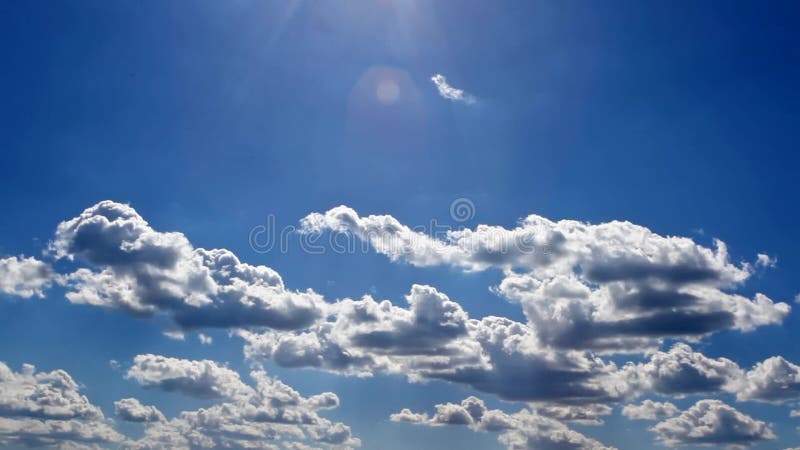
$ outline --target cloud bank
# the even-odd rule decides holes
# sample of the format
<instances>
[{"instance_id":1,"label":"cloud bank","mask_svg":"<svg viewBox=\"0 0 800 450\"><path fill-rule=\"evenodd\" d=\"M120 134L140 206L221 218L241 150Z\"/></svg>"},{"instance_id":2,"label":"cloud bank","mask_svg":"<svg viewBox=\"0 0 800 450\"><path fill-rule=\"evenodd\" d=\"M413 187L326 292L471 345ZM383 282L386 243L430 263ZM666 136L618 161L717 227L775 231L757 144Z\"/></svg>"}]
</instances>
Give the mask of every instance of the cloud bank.
<instances>
[{"instance_id":1,"label":"cloud bank","mask_svg":"<svg viewBox=\"0 0 800 450\"><path fill-rule=\"evenodd\" d=\"M514 229L483 225L473 229L450 230L442 240L413 230L390 216L360 216L351 208L340 206L323 213L311 213L300 222L305 233L340 232L349 233L369 243L376 252L387 255L390 259L423 267L441 265L457 267L467 271L502 269L506 276L494 291L521 305L532 329L543 344L552 347L610 352L629 352L655 349L667 338L695 339L723 330L750 331L761 326L781 323L791 310L788 304L775 302L761 293L750 299L727 291L745 282L753 272L751 263L736 265L730 262L726 245L717 240L715 250L701 246L689 238L661 236L644 227L625 222L612 222L594 225L571 220L552 221L537 215L529 215Z\"/></svg>"},{"instance_id":2,"label":"cloud bank","mask_svg":"<svg viewBox=\"0 0 800 450\"><path fill-rule=\"evenodd\" d=\"M770 357L748 369L727 358L705 356L688 345L719 331L749 332L759 327L783 323L791 308L758 292L751 299L736 293L759 268L771 268L776 260L761 253L753 264L732 262L723 241L707 248L686 237L663 236L629 222L588 223L529 215L512 228L483 225L434 237L415 231L390 216L361 216L346 206L308 215L301 222L302 233L349 233L394 261L422 267L447 266L470 272L498 269L504 277L491 291L520 306L526 319L522 322L498 316L471 317L458 301L430 285L414 284L400 302L366 296L328 301L312 290L289 290L278 273L268 267L243 263L229 250L195 248L181 232L157 231L130 206L106 200L59 224L44 259L69 261L73 272L58 274L48 262L20 256L0 258L0 292L8 296L41 297L50 286L63 285L69 302L121 310L139 319L162 315L171 321L164 333L182 339L191 329L203 345L213 341L199 330L222 328L244 340L244 357L256 366L266 359L286 368L311 368L347 376L367 377L379 373L402 375L412 382L439 380L526 405L516 413L488 410L479 398L436 405L434 414L401 410L391 420L429 426L463 425L479 432L495 432L508 448L603 448L602 444L569 428L566 424L600 425L618 404L622 415L633 420L662 420L651 428L664 446L707 445L740 447L776 438L770 427L717 400L703 399L682 413L671 402L639 398L732 394L737 401L783 403L800 398L800 367L780 356ZM120 445L124 448L319 447L354 448L361 444L346 425L320 417L319 411L339 406L339 398L332 391L307 398L258 369L249 374L254 384L245 383L237 372L217 362L144 354L136 356L124 376L143 387L219 403L168 418L156 407L128 397L113 403L119 420L143 424L144 436L133 441L119 434L65 372L36 373L31 365L17 373L0 365L0 445Z\"/></svg>"},{"instance_id":3,"label":"cloud bank","mask_svg":"<svg viewBox=\"0 0 800 450\"><path fill-rule=\"evenodd\" d=\"M65 371L37 372L34 366L25 364L20 372L13 371L4 363L0 361L0 446L11 446L36 447L57 445L76 447L97 444L122 442L125 438L108 425L100 408L90 403L86 396L81 394L79 385Z\"/></svg>"},{"instance_id":4,"label":"cloud bank","mask_svg":"<svg viewBox=\"0 0 800 450\"><path fill-rule=\"evenodd\" d=\"M166 357L159 355L139 355L134 360L134 365L126 376L148 387L202 398L217 397L226 400L210 407L192 411L183 411L177 417L167 420L150 420L141 439L124 441L122 448L127 449L173 448L178 449L201 448L277 448L302 448L303 444L326 448L349 449L361 446L360 440L352 436L350 428L342 423L334 422L320 416L319 411L339 407L339 398L333 392L327 392L309 397L304 397L291 387L259 370L251 371L250 376L255 382L254 386L246 385L236 373L208 360L200 361Z\"/></svg>"}]
</instances>

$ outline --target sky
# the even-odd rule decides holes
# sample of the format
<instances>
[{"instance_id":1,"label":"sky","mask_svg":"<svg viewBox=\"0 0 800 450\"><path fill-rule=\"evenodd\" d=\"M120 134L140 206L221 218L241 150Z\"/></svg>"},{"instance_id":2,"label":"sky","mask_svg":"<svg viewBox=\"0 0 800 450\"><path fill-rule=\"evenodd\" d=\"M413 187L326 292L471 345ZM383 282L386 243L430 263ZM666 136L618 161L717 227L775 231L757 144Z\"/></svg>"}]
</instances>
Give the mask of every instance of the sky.
<instances>
[{"instance_id":1,"label":"sky","mask_svg":"<svg viewBox=\"0 0 800 450\"><path fill-rule=\"evenodd\" d=\"M798 206L800 79L797 3L721 1L524 2L379 0L374 1L176 2L65 0L46 3L0 2L0 330L0 447L49 448L511 449L800 449L800 356Z\"/></svg>"}]
</instances>

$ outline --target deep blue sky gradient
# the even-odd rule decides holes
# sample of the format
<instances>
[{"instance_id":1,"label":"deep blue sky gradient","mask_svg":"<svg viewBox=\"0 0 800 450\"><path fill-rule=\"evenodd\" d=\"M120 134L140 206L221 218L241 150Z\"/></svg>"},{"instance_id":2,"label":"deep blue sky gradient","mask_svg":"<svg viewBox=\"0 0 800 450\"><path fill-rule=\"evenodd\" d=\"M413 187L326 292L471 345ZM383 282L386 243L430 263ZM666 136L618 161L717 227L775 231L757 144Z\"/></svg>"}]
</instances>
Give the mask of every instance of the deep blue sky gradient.
<instances>
[{"instance_id":1,"label":"deep blue sky gradient","mask_svg":"<svg viewBox=\"0 0 800 450\"><path fill-rule=\"evenodd\" d=\"M727 242L734 260L753 260L758 251L779 257L778 267L755 276L743 293L760 291L779 301L791 301L800 290L799 133L800 91L799 3L795 2L680 1L420 2L393 0L354 2L97 1L0 2L0 254L40 255L58 222L105 198L130 203L158 230L183 231L196 246L231 249L246 262L274 267L292 289L312 288L332 299L369 293L399 302L412 283L429 283L463 304L474 318L494 313L522 319L521 311L488 291L502 276L496 272L465 274L446 268L422 269L392 263L378 254L307 256L294 245L289 253L256 254L248 244L248 232L274 213L278 226L293 225L306 214L346 203L361 213L390 213L406 224L450 223L449 203L460 196L472 199L478 212L471 222L510 226L529 213L588 221L629 220L667 235L687 235L709 245L713 236ZM161 335L162 322L135 320L121 313L68 304L59 288L45 299L0 301L0 358L16 368L27 361L42 369L63 368L87 386L86 394L109 415L116 399L131 395L156 404L169 415L204 403L140 388L109 367L108 359L125 361L142 352L225 361L246 373L239 339L214 332L215 345L170 341ZM349 424L368 449L500 448L493 435L454 428L426 428L390 423L387 415L403 407L426 409L439 402L460 400L470 392L444 383L410 385L399 377L378 376L367 381L267 366L268 370L307 395L329 389L341 396L342 407L328 415ZM721 333L702 344L707 356L726 356L746 367L776 353L800 361L798 317L794 312L782 327L767 327L752 333ZM642 449L654 447L653 436L642 427L614 415L605 427L575 427L611 446ZM773 425L781 440L757 448L800 446L797 423L777 407L747 403L735 407ZM365 87L376 73L397 76L402 92L397 104L387 107L373 101ZM467 106L442 99L429 79L436 72L477 97L478 103ZM485 396L491 406L513 407Z\"/></svg>"}]
</instances>

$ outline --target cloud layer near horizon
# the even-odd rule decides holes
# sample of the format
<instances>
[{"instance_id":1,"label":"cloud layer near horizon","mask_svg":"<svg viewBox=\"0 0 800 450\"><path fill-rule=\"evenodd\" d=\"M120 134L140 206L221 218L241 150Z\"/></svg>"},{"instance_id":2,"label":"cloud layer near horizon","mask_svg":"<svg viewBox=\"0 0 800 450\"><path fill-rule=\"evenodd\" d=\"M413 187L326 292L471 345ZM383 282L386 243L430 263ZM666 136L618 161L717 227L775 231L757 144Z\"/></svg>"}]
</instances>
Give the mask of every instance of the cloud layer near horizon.
<instances>
[{"instance_id":1,"label":"cloud layer near horizon","mask_svg":"<svg viewBox=\"0 0 800 450\"><path fill-rule=\"evenodd\" d=\"M130 206L106 200L59 224L43 260L17 255L0 259L0 294L25 298L41 297L52 284L64 286L69 302L121 310L136 318L167 317L172 323L169 333L181 337L185 331L223 327L244 340L244 355L252 364L268 359L286 368L310 368L348 376L369 376L379 373L404 375L410 382L440 380L525 405L516 413L488 409L474 396L459 404L438 404L434 415L404 410L392 416L392 420L437 426L460 423L480 432L495 432L509 449L548 448L603 448L599 442L569 428L566 423L598 425L619 405L625 418L663 421L650 428L662 444L747 445L776 438L770 427L715 399L704 398L682 413L671 402L644 399L639 405L628 403L643 397L678 398L726 394L741 402L781 403L800 398L800 367L778 355L744 369L731 359L704 356L689 345L722 330L745 332L784 321L791 308L760 293L750 298L735 293L758 268L774 267L775 259L761 253L754 264L731 262L724 242L708 249L685 237L662 236L629 221L594 224L530 215L512 229L486 225L449 232L442 240L417 232L390 216L362 216L343 206L302 219L302 233L344 232L363 240L392 260L422 267L445 265L468 271L499 270L504 278L491 290L522 307L525 322L494 316L472 317L457 300L429 285L414 284L401 302L365 297L329 301L312 290L288 289L279 273L269 267L244 263L229 250L196 248L183 233L158 231ZM143 387L219 402L213 406L167 418L156 405L144 405L130 396L114 403L118 419L145 425L145 437L132 441L113 430L100 410L77 392L79 388L64 371L38 374L28 365L18 374L0 365L0 386L16 394L0 400L0 443L35 445L115 443L127 448L266 447L277 441L294 448L310 445L357 447L360 443L347 426L324 419L316 412L338 406L339 398L332 391L306 398L257 369L250 374L256 385L245 383L237 372L217 362L144 354L136 356L124 376ZM70 273L56 273L58 259L78 266Z\"/></svg>"}]
</instances>

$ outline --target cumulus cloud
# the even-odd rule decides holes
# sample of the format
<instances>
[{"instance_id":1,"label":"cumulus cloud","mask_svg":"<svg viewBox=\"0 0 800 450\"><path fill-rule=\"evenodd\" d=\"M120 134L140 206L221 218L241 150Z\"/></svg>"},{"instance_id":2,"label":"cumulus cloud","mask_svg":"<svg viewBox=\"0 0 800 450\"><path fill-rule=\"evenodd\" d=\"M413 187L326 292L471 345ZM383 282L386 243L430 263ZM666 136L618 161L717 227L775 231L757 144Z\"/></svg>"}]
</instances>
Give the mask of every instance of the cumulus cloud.
<instances>
[{"instance_id":1,"label":"cumulus cloud","mask_svg":"<svg viewBox=\"0 0 800 450\"><path fill-rule=\"evenodd\" d=\"M235 398L250 393L251 389L241 381L238 373L211 360L187 360L150 354L144 354L135 357L132 365L124 376L128 379L133 379L141 385L150 388L156 388L172 392L177 392L199 398Z\"/></svg>"},{"instance_id":2,"label":"cumulus cloud","mask_svg":"<svg viewBox=\"0 0 800 450\"><path fill-rule=\"evenodd\" d=\"M718 400L700 400L693 406L676 417L665 420L652 427L653 431L657 433L658 440L668 446L688 445L721 446L732 448L738 448L754 444L760 441L777 439L775 435L768 425L742 413Z\"/></svg>"},{"instance_id":3,"label":"cumulus cloud","mask_svg":"<svg viewBox=\"0 0 800 450\"><path fill-rule=\"evenodd\" d=\"M136 398L125 398L114 402L116 415L126 421L133 422L161 422L167 420L162 412L154 406L141 404Z\"/></svg>"},{"instance_id":4,"label":"cumulus cloud","mask_svg":"<svg viewBox=\"0 0 800 450\"><path fill-rule=\"evenodd\" d=\"M547 346L610 352L630 352L656 348L666 338L697 338L722 330L750 331L760 326L781 323L791 310L788 304L774 302L762 293L751 299L725 291L739 286L752 275L752 266L746 263L736 265L730 262L726 245L718 240L714 249L704 247L685 237L661 236L644 227L627 222L610 222L595 225L571 220L554 221L531 214L514 229L479 224L475 229L450 230L442 240L416 231L387 215L360 216L351 208L340 206L323 213L311 213L300 222L305 233L340 232L352 234L392 260L420 266L450 265L471 271L495 268L504 270L505 278L494 292L521 304L530 324L540 340Z\"/></svg>"},{"instance_id":5,"label":"cumulus cloud","mask_svg":"<svg viewBox=\"0 0 800 450\"><path fill-rule=\"evenodd\" d=\"M727 392L735 395L738 401L757 401L773 403L780 403L790 400L800 398L800 367L780 356L770 357L746 371L733 361L726 358L710 358L698 352L693 351L687 344L674 344L670 351L654 353L648 362L636 364L628 363L613 375L617 383L627 386L627 390L630 394L637 395L651 392L679 397L693 394Z\"/></svg>"},{"instance_id":6,"label":"cumulus cloud","mask_svg":"<svg viewBox=\"0 0 800 450\"><path fill-rule=\"evenodd\" d=\"M159 360L156 369L146 370L157 375L147 377L155 379L156 387L166 388L165 380L178 378L184 380L180 384L199 384L203 386L201 392L218 392L226 389L225 402L193 411L184 411L173 419L153 421L147 427L142 439L126 441L122 447L127 449L252 448L278 448L278 443L284 448L303 448L307 446L343 449L359 447L361 442L352 435L349 427L341 423L335 423L320 416L318 411L339 407L339 400L335 393L327 392L309 397L304 397L291 387L259 370L251 372L250 376L255 382L254 386L243 384L237 375L234 380L219 364L208 361L182 360L157 356L151 359ZM193 387L178 391L195 396L198 389ZM172 371L178 376L166 378L159 374ZM173 369L164 369L165 361Z\"/></svg>"},{"instance_id":7,"label":"cumulus cloud","mask_svg":"<svg viewBox=\"0 0 800 450\"><path fill-rule=\"evenodd\" d=\"M541 346L528 325L499 317L486 317L480 320L470 318L458 303L430 286L414 285L407 297L408 308L399 307L386 300L379 302L367 296L359 300L344 299L330 306L332 314L329 320L302 332L284 333L270 331L265 333L239 332L246 342L245 354L250 360L271 359L285 367L310 367L350 375L368 376L376 372L406 374L411 380L436 379L462 384L512 400L596 403L622 396L610 375L616 371L615 366L585 352L575 351L557 351Z\"/></svg>"},{"instance_id":8,"label":"cumulus cloud","mask_svg":"<svg viewBox=\"0 0 800 450\"><path fill-rule=\"evenodd\" d=\"M43 291L51 286L56 276L50 265L31 257L21 257L12 256L4 258L0 258L0 293L10 295L26 298L34 296L40 297L44 296Z\"/></svg>"},{"instance_id":9,"label":"cumulus cloud","mask_svg":"<svg viewBox=\"0 0 800 450\"><path fill-rule=\"evenodd\" d=\"M690 394L718 392L724 390L736 390L736 384L742 377L744 373L736 363L726 358L713 359L692 350L690 346L681 343L675 345L668 351L664 352L660 351L653 354L648 362L639 364L627 363L618 375L630 389L639 393L654 392L681 397Z\"/></svg>"},{"instance_id":10,"label":"cumulus cloud","mask_svg":"<svg viewBox=\"0 0 800 450\"><path fill-rule=\"evenodd\" d=\"M791 309L759 293L750 299L733 292L753 274L753 267L772 265L761 254L754 265L732 263L723 242L704 248L688 238L661 235L629 222L594 224L529 216L512 229L482 225L449 233L440 240L415 231L389 216L360 216L347 206L309 215L302 222L302 232L349 232L392 259L420 266L448 265L468 271L502 269L504 278L492 291L522 306L526 322L491 316L473 319L458 302L429 285L413 285L401 305L369 296L326 303L316 292L289 290L273 269L242 263L231 251L194 248L182 233L156 231L130 206L103 201L59 225L48 251L52 257L71 260L82 266L67 276L55 275L47 264L30 258L3 258L13 276L0 272L0 292L26 296L40 295L55 279L66 284L70 302L121 309L136 317L165 316L172 320L168 333L181 338L193 328L226 327L244 339L245 357L254 362L267 358L284 367L308 367L346 375L403 374L411 381L443 380L513 401L529 402L529 408L514 414L488 409L474 396L459 404L441 404L432 415L403 409L391 419L434 426L461 424L479 431L497 431L508 448L589 448L597 442L569 429L563 422L597 425L612 411L611 405L651 393L674 397L725 392L735 394L737 399L775 402L800 397L800 368L780 357L770 358L746 371L727 358L709 358L681 342L658 352L666 338L694 342L721 329L745 331L781 322ZM339 406L333 392L306 398L258 370L251 374L256 387L246 384L236 372L211 360L187 360L147 354L136 356L125 376L143 386L222 402L168 419L157 409L130 398L115 403L119 418L148 423L144 438L123 444L131 448L269 447L273 441L287 448L359 445L347 426L319 417L318 411ZM29 430L32 435L5 433L20 442L43 442L50 428L58 426L97 431L98 440L63 439L71 443L120 442L113 429L97 427L100 416L39 417L34 405L25 410L14 400L14 417L4 417L5 399L0 399L0 414L7 430ZM648 401L623 407L622 415L637 419L659 420L679 413L673 404ZM660 441L671 445L681 441L674 430L690 413L657 424ZM620 365L603 358L609 354L647 354L649 359ZM706 417L726 416L724 429L736 415L721 407L706 407ZM195 329L201 344L211 344L211 338Z\"/></svg>"},{"instance_id":11,"label":"cumulus cloud","mask_svg":"<svg viewBox=\"0 0 800 450\"><path fill-rule=\"evenodd\" d=\"M246 343L244 349L246 357L251 360L271 359L283 367L309 367L347 375L368 376L378 372L404 374L412 381L439 379L459 384L509 400L538 402L537 413L565 421L600 422L601 410L593 412L588 406L627 400L650 393L679 397L704 393L734 392L741 400L777 401L781 396L792 397L800 388L792 384L798 367L784 361L782 368L764 370L779 361L767 360L748 373L731 359L707 357L683 343L674 344L669 350L653 352L647 361L617 366L588 351L566 350L544 344L532 325L500 317L470 318L459 304L430 286L414 285L406 298L407 308L366 296L359 300L343 299L331 305L328 320L298 332L238 332Z\"/></svg>"},{"instance_id":12,"label":"cumulus cloud","mask_svg":"<svg viewBox=\"0 0 800 450\"><path fill-rule=\"evenodd\" d=\"M202 333L199 333L197 337L201 344L206 345L211 345L213 342L213 338Z\"/></svg>"},{"instance_id":13,"label":"cumulus cloud","mask_svg":"<svg viewBox=\"0 0 800 450\"><path fill-rule=\"evenodd\" d=\"M415 285L407 297L408 308L399 307L386 300L379 302L367 296L359 300L346 299L331 305L331 319L301 332L287 333L270 331L265 333L240 332L246 342L245 353L249 359L267 358L287 367L310 367L350 375L368 376L376 372L406 374L411 380L440 379L460 384L507 399L537 402L557 402L561 405L539 406L537 413L563 420L583 420L587 423L597 423L599 414L589 414L588 405L634 397L651 392L680 397L701 393L731 392L743 399L776 399L778 394L791 395L795 386L777 373L796 373L796 366L790 364L766 378L773 381L775 393L767 393L766 388L744 387L748 378L754 387L763 363L747 374L734 362L725 358L710 358L679 342L667 351L654 352L644 363L629 363L619 368L587 352L557 350L542 344L530 325L498 317L471 319L458 303L429 286ZM570 404L581 405L581 409L569 409ZM518 383L522 378L531 382Z\"/></svg>"},{"instance_id":14,"label":"cumulus cloud","mask_svg":"<svg viewBox=\"0 0 800 450\"><path fill-rule=\"evenodd\" d=\"M637 405L631 404L623 406L622 415L633 420L659 420L677 415L679 412L678 408L673 404L668 402L656 402L648 399Z\"/></svg>"},{"instance_id":15,"label":"cumulus cloud","mask_svg":"<svg viewBox=\"0 0 800 450\"><path fill-rule=\"evenodd\" d=\"M415 358L419 363L423 360L442 361L450 356L456 359L466 350L456 346L467 333L467 314L460 305L430 286L414 285L406 299L409 305L407 309L392 305L389 301L377 302L368 295L359 300L345 299L330 306L331 320L314 326L307 332L295 334L270 332L262 334L240 333L250 344L245 348L247 356L273 358L280 364L290 367L310 366L343 373L368 375L374 370L384 370L394 367L399 369L400 361Z\"/></svg>"},{"instance_id":16,"label":"cumulus cloud","mask_svg":"<svg viewBox=\"0 0 800 450\"><path fill-rule=\"evenodd\" d=\"M487 409L483 401L475 397L468 397L459 404L449 403L435 405L436 412L431 416L423 413L416 413L406 408L390 416L391 421L404 422L430 426L461 425L466 426L475 431L502 432L497 439L511 450L536 449L610 449L597 441L568 428L562 423L549 417L543 416L530 410L524 410L510 414L503 411Z\"/></svg>"},{"instance_id":17,"label":"cumulus cloud","mask_svg":"<svg viewBox=\"0 0 800 450\"><path fill-rule=\"evenodd\" d=\"M263 326L279 329L293 329L307 326L323 316L325 303L322 297L312 291L294 291L287 289L278 273L267 267L244 264L230 251L222 249L209 250L193 247L185 236L178 232L161 232L154 229L130 206L109 201L103 201L87 209L75 218L60 223L49 247L52 256L87 263L92 268L80 268L66 278L71 290L66 295L71 302L125 310L136 316L150 316L157 313L167 314L182 328Z\"/></svg>"},{"instance_id":18,"label":"cumulus cloud","mask_svg":"<svg viewBox=\"0 0 800 450\"><path fill-rule=\"evenodd\" d=\"M552 221L539 215L528 215L513 229L487 225L449 231L440 239L412 229L389 215L359 216L355 210L346 206L338 206L324 213L311 213L300 221L304 232L321 232L327 230L349 232L371 244L374 250L391 258L418 266L450 265L472 271L490 268L531 268L544 279L551 275L572 273L575 265L579 265L587 278L595 283L629 279L650 279L675 282L707 281L716 285L733 286L747 279L752 271L747 264L737 266L730 263L725 243L716 240L717 249L706 248L685 237L663 237L644 227L627 222L616 221L598 224L593 224L570 220Z\"/></svg>"},{"instance_id":19,"label":"cumulus cloud","mask_svg":"<svg viewBox=\"0 0 800 450\"><path fill-rule=\"evenodd\" d=\"M606 416L611 414L613 410L610 406L603 404L569 405L549 405L538 405L534 408L536 413L563 422L570 422L585 425L602 425L604 422L601 416Z\"/></svg>"},{"instance_id":20,"label":"cumulus cloud","mask_svg":"<svg viewBox=\"0 0 800 450\"><path fill-rule=\"evenodd\" d=\"M777 355L755 365L741 380L734 389L738 400L753 400L776 403L800 397L800 367Z\"/></svg>"},{"instance_id":21,"label":"cumulus cloud","mask_svg":"<svg viewBox=\"0 0 800 450\"><path fill-rule=\"evenodd\" d=\"M97 419L102 417L102 413L99 408L91 404L87 398L79 392L79 385L64 370L57 370L50 372L37 372L34 366L27 364L23 365L21 372L13 372L5 363L0 362L0 390L3 394L0 398L0 416L7 417L25 417L47 419Z\"/></svg>"},{"instance_id":22,"label":"cumulus cloud","mask_svg":"<svg viewBox=\"0 0 800 450\"><path fill-rule=\"evenodd\" d=\"M417 423L428 423L429 419L428 415L424 413L416 413L407 408L403 408L400 412L391 414L389 419L394 422Z\"/></svg>"},{"instance_id":23,"label":"cumulus cloud","mask_svg":"<svg viewBox=\"0 0 800 450\"><path fill-rule=\"evenodd\" d=\"M435 84L440 95L448 100L462 102L468 104L475 103L476 100L474 96L465 92L461 89L455 88L449 84L444 76L440 74L436 74L431 77L431 81Z\"/></svg>"},{"instance_id":24,"label":"cumulus cloud","mask_svg":"<svg viewBox=\"0 0 800 450\"><path fill-rule=\"evenodd\" d=\"M81 387L65 371L37 372L34 366L26 364L19 373L14 371L0 361L0 434L0 446L77 446L87 444L112 443L121 442L124 438L106 424L102 411L79 392Z\"/></svg>"}]
</instances>

